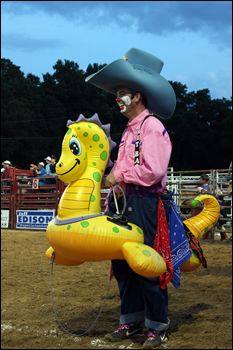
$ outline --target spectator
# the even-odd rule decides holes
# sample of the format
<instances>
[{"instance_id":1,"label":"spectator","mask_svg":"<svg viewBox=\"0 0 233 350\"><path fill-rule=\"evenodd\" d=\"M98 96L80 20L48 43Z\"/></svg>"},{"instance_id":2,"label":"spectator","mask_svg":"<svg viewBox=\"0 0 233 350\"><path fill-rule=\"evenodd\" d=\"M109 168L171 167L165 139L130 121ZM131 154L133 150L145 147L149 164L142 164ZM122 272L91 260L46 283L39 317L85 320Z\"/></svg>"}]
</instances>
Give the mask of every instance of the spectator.
<instances>
[{"instance_id":1,"label":"spectator","mask_svg":"<svg viewBox=\"0 0 233 350\"><path fill-rule=\"evenodd\" d=\"M52 176L56 176L56 168L55 170L56 164L56 157L57 156L53 155L51 157L50 170L52 175L53 174Z\"/></svg>"},{"instance_id":2,"label":"spectator","mask_svg":"<svg viewBox=\"0 0 233 350\"><path fill-rule=\"evenodd\" d=\"M2 163L2 164L4 168L5 169L1 175L1 179L13 179L13 169L12 165L10 161L7 160Z\"/></svg>"},{"instance_id":3,"label":"spectator","mask_svg":"<svg viewBox=\"0 0 233 350\"><path fill-rule=\"evenodd\" d=\"M200 193L204 193L209 192L209 176L206 174L202 174L200 177L200 181L202 184L202 185L197 187L197 191Z\"/></svg>"},{"instance_id":4,"label":"spectator","mask_svg":"<svg viewBox=\"0 0 233 350\"><path fill-rule=\"evenodd\" d=\"M231 176L232 166L232 160L229 166L228 174L227 181L233 180L232 179L232 174Z\"/></svg>"},{"instance_id":5,"label":"spectator","mask_svg":"<svg viewBox=\"0 0 233 350\"><path fill-rule=\"evenodd\" d=\"M44 168L44 164L43 162L39 162L38 165L38 167L35 167L36 173L37 173L37 177L42 177L46 175L46 172ZM44 185L46 184L46 180L41 180L40 182L39 180L39 185Z\"/></svg>"},{"instance_id":6,"label":"spectator","mask_svg":"<svg viewBox=\"0 0 233 350\"><path fill-rule=\"evenodd\" d=\"M54 155L51 156L50 170L51 174L50 172L50 176L55 177L57 176L56 171L56 156ZM56 183L56 178L51 178L53 179L49 179L49 183L54 184Z\"/></svg>"},{"instance_id":7,"label":"spectator","mask_svg":"<svg viewBox=\"0 0 233 350\"><path fill-rule=\"evenodd\" d=\"M221 202L221 204L222 210L221 208L220 213L222 216L223 217L218 220L218 229L224 232L220 232L221 238L222 241L227 240L228 236L224 226L224 222L225 223L227 222L223 219L225 218L225 219L227 218L227 214L226 210L223 206L225 205L224 201L224 197L223 193L219 187L218 189L218 197Z\"/></svg>"},{"instance_id":8,"label":"spectator","mask_svg":"<svg viewBox=\"0 0 233 350\"><path fill-rule=\"evenodd\" d=\"M45 169L46 173L46 176L50 176L51 174L50 166L51 162L51 157L49 156L48 155L46 159L45 157L46 163Z\"/></svg>"},{"instance_id":9,"label":"spectator","mask_svg":"<svg viewBox=\"0 0 233 350\"><path fill-rule=\"evenodd\" d=\"M4 171L1 174L1 179L12 179L13 181L13 169L12 165L10 161L7 160L2 163ZM1 186L9 186L10 184L10 182L1 182ZM9 193L9 191L4 191L5 193Z\"/></svg>"}]
</instances>

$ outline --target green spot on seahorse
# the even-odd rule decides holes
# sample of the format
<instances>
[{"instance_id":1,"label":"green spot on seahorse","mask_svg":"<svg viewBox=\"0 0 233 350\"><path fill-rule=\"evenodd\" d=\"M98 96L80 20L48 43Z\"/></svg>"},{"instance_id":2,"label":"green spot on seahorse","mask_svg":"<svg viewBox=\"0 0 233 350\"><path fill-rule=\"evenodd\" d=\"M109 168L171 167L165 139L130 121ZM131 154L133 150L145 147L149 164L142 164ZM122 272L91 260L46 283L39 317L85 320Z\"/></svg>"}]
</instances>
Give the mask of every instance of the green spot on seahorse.
<instances>
[{"instance_id":1,"label":"green spot on seahorse","mask_svg":"<svg viewBox=\"0 0 233 350\"><path fill-rule=\"evenodd\" d=\"M88 133L86 132L82 135L85 137L89 136L88 135Z\"/></svg>"},{"instance_id":2,"label":"green spot on seahorse","mask_svg":"<svg viewBox=\"0 0 233 350\"><path fill-rule=\"evenodd\" d=\"M102 207L102 203L100 199L100 207Z\"/></svg>"},{"instance_id":3,"label":"green spot on seahorse","mask_svg":"<svg viewBox=\"0 0 233 350\"><path fill-rule=\"evenodd\" d=\"M103 151L100 156L100 157L104 162L107 158L107 152L105 151Z\"/></svg>"},{"instance_id":4,"label":"green spot on seahorse","mask_svg":"<svg viewBox=\"0 0 233 350\"><path fill-rule=\"evenodd\" d=\"M206 227L204 230L204 232L207 232L209 229L209 227Z\"/></svg>"},{"instance_id":5,"label":"green spot on seahorse","mask_svg":"<svg viewBox=\"0 0 233 350\"><path fill-rule=\"evenodd\" d=\"M147 250L143 250L142 252L144 255L149 257L150 255L151 257L151 253Z\"/></svg>"},{"instance_id":6,"label":"green spot on seahorse","mask_svg":"<svg viewBox=\"0 0 233 350\"><path fill-rule=\"evenodd\" d=\"M95 196L93 195L91 195L91 197L90 201L93 202L95 201Z\"/></svg>"},{"instance_id":7,"label":"green spot on seahorse","mask_svg":"<svg viewBox=\"0 0 233 350\"><path fill-rule=\"evenodd\" d=\"M67 132L67 134L70 134L71 133L71 129L70 128Z\"/></svg>"},{"instance_id":8,"label":"green spot on seahorse","mask_svg":"<svg viewBox=\"0 0 233 350\"><path fill-rule=\"evenodd\" d=\"M99 135L95 134L93 137L93 140L96 142L98 142L100 138Z\"/></svg>"},{"instance_id":9,"label":"green spot on seahorse","mask_svg":"<svg viewBox=\"0 0 233 350\"><path fill-rule=\"evenodd\" d=\"M136 243L139 245L144 245L144 243Z\"/></svg>"},{"instance_id":10,"label":"green spot on seahorse","mask_svg":"<svg viewBox=\"0 0 233 350\"><path fill-rule=\"evenodd\" d=\"M77 127L78 130L80 130L80 127Z\"/></svg>"},{"instance_id":11,"label":"green spot on seahorse","mask_svg":"<svg viewBox=\"0 0 233 350\"><path fill-rule=\"evenodd\" d=\"M50 228L52 230L53 225L51 225Z\"/></svg>"},{"instance_id":12,"label":"green spot on seahorse","mask_svg":"<svg viewBox=\"0 0 233 350\"><path fill-rule=\"evenodd\" d=\"M96 162L91 163L95 166L96 166Z\"/></svg>"},{"instance_id":13,"label":"green spot on seahorse","mask_svg":"<svg viewBox=\"0 0 233 350\"><path fill-rule=\"evenodd\" d=\"M91 125L88 125L89 128L91 128Z\"/></svg>"},{"instance_id":14,"label":"green spot on seahorse","mask_svg":"<svg viewBox=\"0 0 233 350\"><path fill-rule=\"evenodd\" d=\"M119 229L116 227L114 227L113 230L116 234L117 233L119 232Z\"/></svg>"},{"instance_id":15,"label":"green spot on seahorse","mask_svg":"<svg viewBox=\"0 0 233 350\"><path fill-rule=\"evenodd\" d=\"M139 234L142 234L142 232L137 226L137 232L138 230Z\"/></svg>"},{"instance_id":16,"label":"green spot on seahorse","mask_svg":"<svg viewBox=\"0 0 233 350\"><path fill-rule=\"evenodd\" d=\"M98 172L94 172L96 173L93 173L93 177L95 181L99 182L101 177L100 178L100 174Z\"/></svg>"},{"instance_id":17,"label":"green spot on seahorse","mask_svg":"<svg viewBox=\"0 0 233 350\"><path fill-rule=\"evenodd\" d=\"M81 225L84 229L85 228L89 226L89 223L86 221L82 222L81 221Z\"/></svg>"},{"instance_id":18,"label":"green spot on seahorse","mask_svg":"<svg viewBox=\"0 0 233 350\"><path fill-rule=\"evenodd\" d=\"M104 147L103 144L100 144L99 147L102 148Z\"/></svg>"},{"instance_id":19,"label":"green spot on seahorse","mask_svg":"<svg viewBox=\"0 0 233 350\"><path fill-rule=\"evenodd\" d=\"M71 227L71 225L68 225L67 228L68 231Z\"/></svg>"}]
</instances>

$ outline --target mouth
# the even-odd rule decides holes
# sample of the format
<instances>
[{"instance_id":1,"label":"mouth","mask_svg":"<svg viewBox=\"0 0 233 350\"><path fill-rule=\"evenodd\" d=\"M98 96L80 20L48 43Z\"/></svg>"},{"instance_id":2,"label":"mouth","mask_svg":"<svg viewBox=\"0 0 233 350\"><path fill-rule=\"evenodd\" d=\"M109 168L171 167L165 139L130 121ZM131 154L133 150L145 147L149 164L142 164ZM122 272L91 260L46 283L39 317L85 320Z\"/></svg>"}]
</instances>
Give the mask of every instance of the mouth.
<instances>
[{"instance_id":1,"label":"mouth","mask_svg":"<svg viewBox=\"0 0 233 350\"><path fill-rule=\"evenodd\" d=\"M122 100L123 99L117 98L116 101L121 110L127 109L126 108L126 107Z\"/></svg>"},{"instance_id":2,"label":"mouth","mask_svg":"<svg viewBox=\"0 0 233 350\"><path fill-rule=\"evenodd\" d=\"M64 175L68 173L74 169L77 164L80 164L80 160L79 159L75 159L76 161L75 165L70 169L64 173L58 174L57 172L57 175Z\"/></svg>"}]
</instances>

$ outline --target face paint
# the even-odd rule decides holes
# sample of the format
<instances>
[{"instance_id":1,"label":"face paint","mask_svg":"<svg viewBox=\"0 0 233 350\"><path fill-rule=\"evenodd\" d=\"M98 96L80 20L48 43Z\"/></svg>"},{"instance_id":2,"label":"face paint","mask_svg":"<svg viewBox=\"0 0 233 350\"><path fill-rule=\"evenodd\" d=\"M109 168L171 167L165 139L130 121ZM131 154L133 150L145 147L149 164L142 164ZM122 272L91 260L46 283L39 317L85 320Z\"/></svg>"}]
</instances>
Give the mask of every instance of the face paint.
<instances>
[{"instance_id":1,"label":"face paint","mask_svg":"<svg viewBox=\"0 0 233 350\"><path fill-rule=\"evenodd\" d=\"M126 96L121 97L117 97L116 101L120 107L121 111L119 112L124 113L126 110L126 106L131 104L132 102L130 97L126 95Z\"/></svg>"}]
</instances>

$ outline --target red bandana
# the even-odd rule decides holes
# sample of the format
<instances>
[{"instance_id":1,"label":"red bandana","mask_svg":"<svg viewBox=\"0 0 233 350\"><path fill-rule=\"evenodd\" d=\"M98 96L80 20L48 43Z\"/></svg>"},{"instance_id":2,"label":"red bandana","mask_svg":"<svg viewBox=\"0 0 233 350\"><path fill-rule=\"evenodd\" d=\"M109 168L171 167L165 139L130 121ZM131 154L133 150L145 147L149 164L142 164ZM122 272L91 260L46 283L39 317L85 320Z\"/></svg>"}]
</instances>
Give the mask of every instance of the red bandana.
<instances>
[{"instance_id":1,"label":"red bandana","mask_svg":"<svg viewBox=\"0 0 233 350\"><path fill-rule=\"evenodd\" d=\"M158 221L156 234L153 247L163 258L167 266L167 270L164 274L160 276L160 287L161 289L165 289L167 284L170 282L173 276L173 268L171 252L170 241L167 222L164 207L161 199L161 195L159 192L158 214Z\"/></svg>"}]
</instances>

